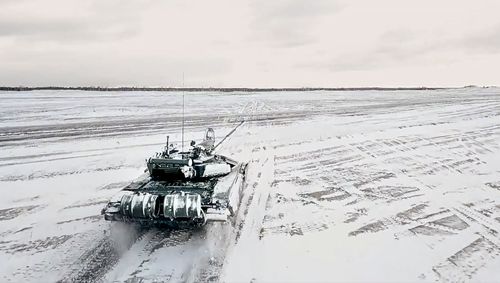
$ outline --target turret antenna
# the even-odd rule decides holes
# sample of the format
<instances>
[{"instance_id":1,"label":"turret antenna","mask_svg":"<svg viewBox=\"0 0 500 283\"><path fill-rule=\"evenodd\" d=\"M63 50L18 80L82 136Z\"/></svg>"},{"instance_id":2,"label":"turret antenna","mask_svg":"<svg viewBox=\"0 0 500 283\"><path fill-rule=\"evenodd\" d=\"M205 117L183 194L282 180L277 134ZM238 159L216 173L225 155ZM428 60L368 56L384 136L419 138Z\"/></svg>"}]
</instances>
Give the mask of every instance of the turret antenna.
<instances>
[{"instance_id":1,"label":"turret antenna","mask_svg":"<svg viewBox=\"0 0 500 283\"><path fill-rule=\"evenodd\" d=\"M185 102L184 79L184 71L183 74L183 81L182 88L183 86L182 95L182 130L181 137L182 135L181 147L181 151L184 152L184 108Z\"/></svg>"}]
</instances>

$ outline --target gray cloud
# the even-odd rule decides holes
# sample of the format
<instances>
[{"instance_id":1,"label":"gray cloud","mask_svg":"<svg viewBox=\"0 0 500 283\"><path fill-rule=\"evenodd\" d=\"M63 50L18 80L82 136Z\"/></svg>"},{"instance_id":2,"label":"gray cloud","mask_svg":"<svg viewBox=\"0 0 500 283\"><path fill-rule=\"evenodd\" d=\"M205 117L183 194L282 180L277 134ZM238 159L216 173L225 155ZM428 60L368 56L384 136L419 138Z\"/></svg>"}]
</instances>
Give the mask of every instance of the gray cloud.
<instances>
[{"instance_id":1,"label":"gray cloud","mask_svg":"<svg viewBox=\"0 0 500 283\"><path fill-rule=\"evenodd\" d=\"M500 53L500 25L496 25L496 26L488 28L482 31L475 32L464 37L456 42L456 46L462 46L470 52L475 53Z\"/></svg>"},{"instance_id":2,"label":"gray cloud","mask_svg":"<svg viewBox=\"0 0 500 283\"><path fill-rule=\"evenodd\" d=\"M281 0L274 1L258 0L252 2L252 7L254 16L251 24L253 28L252 37L250 40L257 40L263 43L278 47L292 47L306 45L315 42L316 36L310 32L317 22L323 17L336 13L344 6L335 1L323 0L307 1L309 0L291 0L287 1Z\"/></svg>"},{"instance_id":3,"label":"gray cloud","mask_svg":"<svg viewBox=\"0 0 500 283\"><path fill-rule=\"evenodd\" d=\"M334 57L305 63L297 64L297 68L304 68L309 69L320 68L328 70L332 72L355 71L363 71L381 68L385 68L415 60L422 56L425 56L428 52L433 52L442 47L441 39L431 40L418 32L406 29L395 29L384 33L373 43L360 51L348 51Z\"/></svg>"},{"instance_id":4,"label":"gray cloud","mask_svg":"<svg viewBox=\"0 0 500 283\"><path fill-rule=\"evenodd\" d=\"M129 37L138 33L138 29L133 24L126 21L115 21L101 20L93 18L87 19L78 18L68 19L36 19L32 18L24 20L12 19L10 20L4 18L0 20L0 37L9 37L22 40L35 41L59 41L57 42L100 40L115 40L124 37Z\"/></svg>"},{"instance_id":5,"label":"gray cloud","mask_svg":"<svg viewBox=\"0 0 500 283\"><path fill-rule=\"evenodd\" d=\"M411 63L416 64L426 64L424 57L439 53L448 53L452 52L461 53L468 53L472 55L491 54L500 53L500 25L490 29L473 31L461 36L448 36L444 33L440 33L432 35L427 32L404 29L396 29L385 32L378 39L371 47L364 49L362 53L352 52L346 52L332 59L297 64L296 67L309 69L322 68L333 72L352 71L361 71L378 69L404 65ZM448 64L448 61L444 60L435 59L431 62L437 66L439 63ZM460 57L455 59L459 61Z\"/></svg>"},{"instance_id":6,"label":"gray cloud","mask_svg":"<svg viewBox=\"0 0 500 283\"><path fill-rule=\"evenodd\" d=\"M48 1L46 5L49 9L33 4L41 5L38 3L25 0L2 2L0 6L0 38L5 37L32 42L41 41L54 41L64 43L75 41L85 41L89 42L96 41L114 40L122 38L128 38L140 33L141 13L137 10L151 5L151 0L134 1L134 3L114 0L93 2L81 2L72 9L71 3L58 0ZM8 9L12 9L16 13L7 13ZM51 13L51 8L61 8L61 10L54 9Z\"/></svg>"},{"instance_id":7,"label":"gray cloud","mask_svg":"<svg viewBox=\"0 0 500 283\"><path fill-rule=\"evenodd\" d=\"M227 59L216 56L207 56L203 57L187 56L182 57L172 56L160 56L156 53L123 53L116 49L114 54L97 51L71 48L63 50L33 50L28 47L24 47L9 55L10 62L3 62L0 72L0 85L18 85L20 80L24 86L51 85L65 85L70 86L91 85L108 86L127 85L150 86L182 86L182 73L187 73L186 85L201 85L210 86L216 76L222 76L231 70L231 63Z\"/></svg>"}]
</instances>

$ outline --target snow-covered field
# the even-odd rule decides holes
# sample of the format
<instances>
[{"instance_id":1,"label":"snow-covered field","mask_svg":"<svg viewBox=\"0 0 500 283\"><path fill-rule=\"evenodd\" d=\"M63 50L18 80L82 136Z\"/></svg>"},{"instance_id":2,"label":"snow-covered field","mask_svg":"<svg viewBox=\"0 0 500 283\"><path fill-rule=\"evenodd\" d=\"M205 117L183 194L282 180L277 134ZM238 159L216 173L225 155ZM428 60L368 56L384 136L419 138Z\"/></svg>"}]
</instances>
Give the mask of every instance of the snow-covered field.
<instances>
[{"instance_id":1,"label":"snow-covered field","mask_svg":"<svg viewBox=\"0 0 500 283\"><path fill-rule=\"evenodd\" d=\"M186 141L199 140L205 127L212 126L220 139L241 119L248 121L224 143L218 152L249 163L244 197L235 224L212 224L200 230L140 230L103 221L100 211L110 197L145 170L145 158L162 148L167 134L179 143L182 95L178 93L142 92L80 92L74 91L0 92L0 281L26 282L86 280L123 281L222 281L226 282L309 281L421 281L425 282L500 281L500 88L469 88L437 91L385 91L282 93L186 93Z\"/></svg>"}]
</instances>

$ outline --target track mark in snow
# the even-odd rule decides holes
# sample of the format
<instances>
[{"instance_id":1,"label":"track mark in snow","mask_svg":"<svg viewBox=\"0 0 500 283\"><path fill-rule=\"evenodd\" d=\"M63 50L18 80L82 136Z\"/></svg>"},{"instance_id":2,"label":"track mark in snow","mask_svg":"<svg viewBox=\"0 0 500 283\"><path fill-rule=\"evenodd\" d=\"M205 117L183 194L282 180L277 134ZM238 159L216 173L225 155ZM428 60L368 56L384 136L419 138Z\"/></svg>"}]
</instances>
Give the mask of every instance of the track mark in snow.
<instances>
[{"instance_id":1,"label":"track mark in snow","mask_svg":"<svg viewBox=\"0 0 500 283\"><path fill-rule=\"evenodd\" d=\"M245 205L243 211L243 213L241 217L238 218L242 219L237 224L237 230L235 240L235 242L239 242L238 241L241 236L242 231L245 224L245 220L248 214L249 209L254 197L255 191L256 190L252 190L252 192L250 192L248 197L246 201L245 200ZM257 187L252 186L252 189L254 189Z\"/></svg>"},{"instance_id":2,"label":"track mark in snow","mask_svg":"<svg viewBox=\"0 0 500 283\"><path fill-rule=\"evenodd\" d=\"M328 188L325 190L307 193L299 193L298 195L305 198L311 198L317 201L330 201L343 200L351 196L351 194L344 190L340 188L334 188Z\"/></svg>"},{"instance_id":3,"label":"track mark in snow","mask_svg":"<svg viewBox=\"0 0 500 283\"><path fill-rule=\"evenodd\" d=\"M33 213L35 209L40 208L42 208L42 206L36 205L28 205L30 206L25 206L9 208L0 210L0 221L5 220L10 220L15 218L21 215L29 213Z\"/></svg>"},{"instance_id":4,"label":"track mark in snow","mask_svg":"<svg viewBox=\"0 0 500 283\"><path fill-rule=\"evenodd\" d=\"M88 201L83 203L81 202L77 202L73 204L66 206L63 208L61 209L63 210L75 208L80 208L84 207L100 205L103 206L108 203L108 200L90 200Z\"/></svg>"},{"instance_id":5,"label":"track mark in snow","mask_svg":"<svg viewBox=\"0 0 500 283\"><path fill-rule=\"evenodd\" d=\"M95 222L102 221L102 215L98 214L100 215L94 215L83 217L77 218L61 221L56 222L56 224L63 224L75 222L82 221L86 221Z\"/></svg>"},{"instance_id":6,"label":"track mark in snow","mask_svg":"<svg viewBox=\"0 0 500 283\"><path fill-rule=\"evenodd\" d=\"M447 260L433 267L433 271L437 274L440 279L446 282L464 282L470 280L475 273L489 261L497 258L500 254L500 248L496 245L483 237L481 237L476 240L453 255L447 258Z\"/></svg>"},{"instance_id":7,"label":"track mark in snow","mask_svg":"<svg viewBox=\"0 0 500 283\"><path fill-rule=\"evenodd\" d=\"M236 247L250 247L259 241L259 233L262 227L264 221L266 209L268 202L271 189L274 179L274 164L275 160L274 151L266 148L264 150L251 153L261 158L253 158L248 165L248 169L246 177L246 181L255 180L251 187L251 192L245 192L248 196L244 210L239 225L237 224L237 230L235 234L235 245L231 248L225 261L227 263L234 264L232 258L238 256L233 254ZM240 274L239 279L246 278L249 280L252 278L250 274ZM227 276L225 265L220 268L223 275ZM249 256L258 256L252 254L255 250L248 250ZM260 160L264 160L262 163Z\"/></svg>"},{"instance_id":8,"label":"track mark in snow","mask_svg":"<svg viewBox=\"0 0 500 283\"><path fill-rule=\"evenodd\" d=\"M117 190L122 188L130 184L130 182L118 182L114 183L108 184L99 188L98 190Z\"/></svg>"},{"instance_id":9,"label":"track mark in snow","mask_svg":"<svg viewBox=\"0 0 500 283\"><path fill-rule=\"evenodd\" d=\"M111 228L110 233L114 233L114 229L116 229L116 234L106 235L91 249L84 253L73 265L69 273L60 281L65 282L71 281L84 282L94 282L100 280L119 260L121 255L127 250L139 239L146 233L146 230L136 229L131 226L117 224L119 225L112 225Z\"/></svg>"},{"instance_id":10,"label":"track mark in snow","mask_svg":"<svg viewBox=\"0 0 500 283\"><path fill-rule=\"evenodd\" d=\"M500 190L500 181L496 182L489 182L485 184L491 188L495 189Z\"/></svg>"},{"instance_id":11,"label":"track mark in snow","mask_svg":"<svg viewBox=\"0 0 500 283\"><path fill-rule=\"evenodd\" d=\"M168 253L170 248L185 244L191 240L193 235L201 232L194 229L182 228L178 230L153 228L149 230L134 243L122 256L120 260L110 273L106 275L105 280L114 280L111 276L118 276L122 281L125 274L121 274L127 270L129 273L128 278L124 279L127 282L138 282L151 280L153 278L148 278L149 275L143 274L151 267L149 266L152 255L157 252L161 253L163 252ZM173 274L162 274L161 280L165 282L173 278Z\"/></svg>"},{"instance_id":12,"label":"track mark in snow","mask_svg":"<svg viewBox=\"0 0 500 283\"><path fill-rule=\"evenodd\" d=\"M47 173L42 171L34 172L28 175L10 175L0 178L0 182L26 181L31 180L40 179L44 179L62 176L81 174L88 173L109 171L122 169L127 166L121 165L117 165L115 166L109 166L90 169L86 169L70 171L63 171Z\"/></svg>"},{"instance_id":13,"label":"track mark in snow","mask_svg":"<svg viewBox=\"0 0 500 283\"><path fill-rule=\"evenodd\" d=\"M37 240L26 242L28 243L16 243L16 244L0 246L0 250L7 252L5 253L15 254L23 252L29 252L33 254L45 251L49 249L54 249L61 245L67 241L75 235L62 235L60 236L55 236Z\"/></svg>"},{"instance_id":14,"label":"track mark in snow","mask_svg":"<svg viewBox=\"0 0 500 283\"><path fill-rule=\"evenodd\" d=\"M408 228L409 231L415 234L422 234L429 235L440 234L442 230L446 230L445 234L454 234L455 231L462 230L468 227L467 223L454 214L443 217L442 214L450 214L450 210L427 211L429 208L427 204L420 204L406 210L399 212L393 216L377 220L377 221L369 223L353 231L349 232L349 236L355 236L366 233L376 233L387 229L391 227L402 226L416 223L417 226Z\"/></svg>"}]
</instances>

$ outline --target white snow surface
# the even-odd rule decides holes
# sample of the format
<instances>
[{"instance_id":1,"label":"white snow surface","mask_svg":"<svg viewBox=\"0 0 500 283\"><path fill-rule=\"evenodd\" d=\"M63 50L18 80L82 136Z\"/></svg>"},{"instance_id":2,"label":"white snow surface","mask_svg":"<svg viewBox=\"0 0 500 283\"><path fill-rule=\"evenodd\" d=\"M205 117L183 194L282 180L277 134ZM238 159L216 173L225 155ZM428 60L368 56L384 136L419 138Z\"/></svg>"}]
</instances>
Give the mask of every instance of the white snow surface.
<instances>
[{"instance_id":1,"label":"white snow surface","mask_svg":"<svg viewBox=\"0 0 500 283\"><path fill-rule=\"evenodd\" d=\"M219 140L241 119L247 120L217 151L221 154L249 164L240 208L232 223L214 223L197 230L138 230L133 227L104 221L99 211L121 188L145 172L145 159L163 148L167 135L175 142L180 143L182 94L167 92L98 92L62 91L0 92L0 282L74 281L186 282L209 281L234 282L390 281L397 282L500 282L500 88L466 88L429 91L268 92L256 93L186 93L186 148L192 138L201 142L205 127L213 127Z\"/></svg>"}]
</instances>

